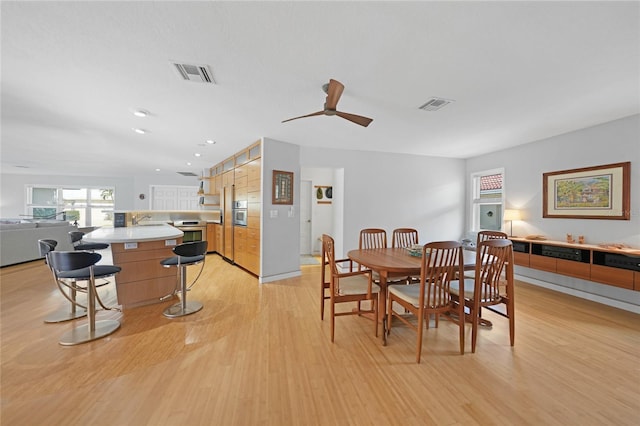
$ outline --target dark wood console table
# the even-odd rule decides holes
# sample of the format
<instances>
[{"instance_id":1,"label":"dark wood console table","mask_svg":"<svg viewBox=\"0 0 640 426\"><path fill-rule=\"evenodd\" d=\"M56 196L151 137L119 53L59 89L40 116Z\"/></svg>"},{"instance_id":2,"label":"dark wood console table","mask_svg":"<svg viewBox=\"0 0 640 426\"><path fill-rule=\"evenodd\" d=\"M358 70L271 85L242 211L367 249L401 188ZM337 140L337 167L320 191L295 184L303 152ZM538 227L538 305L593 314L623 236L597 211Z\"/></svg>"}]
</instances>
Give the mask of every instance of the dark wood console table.
<instances>
[{"instance_id":1,"label":"dark wood console table","mask_svg":"<svg viewBox=\"0 0 640 426\"><path fill-rule=\"evenodd\" d=\"M640 249L634 249L626 248L622 249L603 247L597 245L568 243L559 241L543 240L533 240L511 237L514 244L514 260L516 265L546 271L631 290L640 291Z\"/></svg>"}]
</instances>

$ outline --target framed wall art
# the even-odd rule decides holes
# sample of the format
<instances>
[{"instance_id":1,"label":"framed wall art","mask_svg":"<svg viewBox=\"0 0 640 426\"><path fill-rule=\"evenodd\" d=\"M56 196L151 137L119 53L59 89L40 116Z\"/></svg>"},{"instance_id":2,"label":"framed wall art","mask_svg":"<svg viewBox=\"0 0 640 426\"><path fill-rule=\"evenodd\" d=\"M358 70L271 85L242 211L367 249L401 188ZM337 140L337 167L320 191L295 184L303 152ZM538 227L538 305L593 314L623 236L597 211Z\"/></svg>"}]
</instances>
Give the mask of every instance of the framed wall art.
<instances>
[{"instance_id":1,"label":"framed wall art","mask_svg":"<svg viewBox=\"0 0 640 426\"><path fill-rule=\"evenodd\" d=\"M289 172L276 170L273 170L272 185L272 204L285 205L293 205L293 172Z\"/></svg>"},{"instance_id":2,"label":"framed wall art","mask_svg":"<svg viewBox=\"0 0 640 426\"><path fill-rule=\"evenodd\" d=\"M332 186L325 186L319 185L321 186L315 186L315 192L317 204L332 204Z\"/></svg>"},{"instance_id":3,"label":"framed wall art","mask_svg":"<svg viewBox=\"0 0 640 426\"><path fill-rule=\"evenodd\" d=\"M543 175L543 218L595 219L630 220L630 162L624 162L599 166L545 173Z\"/></svg>"}]
</instances>

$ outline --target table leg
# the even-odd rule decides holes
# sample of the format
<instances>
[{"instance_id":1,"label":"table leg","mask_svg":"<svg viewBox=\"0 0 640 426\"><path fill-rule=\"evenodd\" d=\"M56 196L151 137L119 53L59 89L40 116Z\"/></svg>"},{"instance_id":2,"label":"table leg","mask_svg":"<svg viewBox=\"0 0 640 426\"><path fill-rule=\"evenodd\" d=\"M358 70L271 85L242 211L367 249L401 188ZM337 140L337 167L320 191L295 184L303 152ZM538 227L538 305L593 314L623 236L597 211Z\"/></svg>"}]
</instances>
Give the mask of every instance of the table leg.
<instances>
[{"instance_id":1,"label":"table leg","mask_svg":"<svg viewBox=\"0 0 640 426\"><path fill-rule=\"evenodd\" d=\"M386 273L379 273L380 279L379 285L380 287L379 300L379 304L378 309L379 319L382 325L382 345L386 347L387 339L387 311L386 313L387 304L386 300L387 300L386 294L387 290L387 278Z\"/></svg>"}]
</instances>

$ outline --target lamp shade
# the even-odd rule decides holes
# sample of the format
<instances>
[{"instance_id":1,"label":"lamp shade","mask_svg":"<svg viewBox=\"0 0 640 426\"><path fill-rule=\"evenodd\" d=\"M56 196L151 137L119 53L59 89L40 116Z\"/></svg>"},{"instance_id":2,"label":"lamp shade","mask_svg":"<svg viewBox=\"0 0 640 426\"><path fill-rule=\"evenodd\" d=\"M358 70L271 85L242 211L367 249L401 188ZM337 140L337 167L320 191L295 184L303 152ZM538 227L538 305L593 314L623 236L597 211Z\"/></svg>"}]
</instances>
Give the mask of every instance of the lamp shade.
<instances>
[{"instance_id":1,"label":"lamp shade","mask_svg":"<svg viewBox=\"0 0 640 426\"><path fill-rule=\"evenodd\" d=\"M503 220L506 221L521 220L521 214L520 210L512 209L507 209L504 211L504 215Z\"/></svg>"}]
</instances>

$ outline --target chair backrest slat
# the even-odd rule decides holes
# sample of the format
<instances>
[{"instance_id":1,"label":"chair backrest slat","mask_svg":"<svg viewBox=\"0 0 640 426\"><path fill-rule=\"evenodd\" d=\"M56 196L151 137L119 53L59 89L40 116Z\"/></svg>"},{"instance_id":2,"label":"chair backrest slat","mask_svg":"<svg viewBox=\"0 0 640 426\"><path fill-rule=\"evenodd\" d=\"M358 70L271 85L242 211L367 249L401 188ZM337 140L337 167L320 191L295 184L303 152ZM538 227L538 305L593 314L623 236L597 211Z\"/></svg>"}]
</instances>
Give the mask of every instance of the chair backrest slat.
<instances>
[{"instance_id":1,"label":"chair backrest slat","mask_svg":"<svg viewBox=\"0 0 640 426\"><path fill-rule=\"evenodd\" d=\"M501 285L506 263L513 261L512 241L506 239L491 239L481 242L477 248L475 283L474 294L481 296L480 304L485 303L494 302L500 299L501 295L500 286Z\"/></svg>"},{"instance_id":2,"label":"chair backrest slat","mask_svg":"<svg viewBox=\"0 0 640 426\"><path fill-rule=\"evenodd\" d=\"M373 228L367 228L360 231L359 249L386 248L387 248L387 238L385 229Z\"/></svg>"},{"instance_id":3,"label":"chair backrest slat","mask_svg":"<svg viewBox=\"0 0 640 426\"><path fill-rule=\"evenodd\" d=\"M448 307L451 302L450 284L463 270L463 262L462 243L455 241L430 242L423 246L422 262L421 269L421 285L420 298L423 302L423 306L429 309L435 309Z\"/></svg>"},{"instance_id":4,"label":"chair backrest slat","mask_svg":"<svg viewBox=\"0 0 640 426\"><path fill-rule=\"evenodd\" d=\"M412 246L418 244L418 230L411 228L398 228L393 231L392 238L392 248L407 248Z\"/></svg>"},{"instance_id":5,"label":"chair backrest slat","mask_svg":"<svg viewBox=\"0 0 640 426\"><path fill-rule=\"evenodd\" d=\"M479 246L480 243L487 240L496 239L508 239L508 235L506 233L499 231L480 231L477 235L477 242L476 246Z\"/></svg>"}]
</instances>

